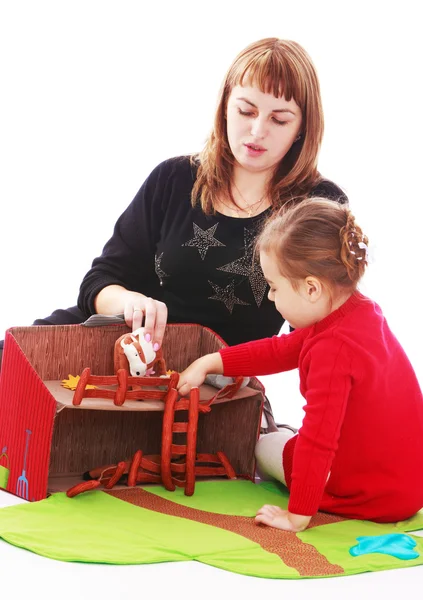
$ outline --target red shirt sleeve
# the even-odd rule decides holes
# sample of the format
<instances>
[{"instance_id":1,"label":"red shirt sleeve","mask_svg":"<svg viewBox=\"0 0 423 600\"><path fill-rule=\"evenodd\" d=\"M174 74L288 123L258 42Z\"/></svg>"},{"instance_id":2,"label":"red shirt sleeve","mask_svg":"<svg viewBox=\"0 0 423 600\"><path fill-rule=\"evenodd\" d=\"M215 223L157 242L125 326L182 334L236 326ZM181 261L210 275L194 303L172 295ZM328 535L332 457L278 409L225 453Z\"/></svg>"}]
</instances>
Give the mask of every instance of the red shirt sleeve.
<instances>
[{"instance_id":1,"label":"red shirt sleeve","mask_svg":"<svg viewBox=\"0 0 423 600\"><path fill-rule=\"evenodd\" d=\"M337 448L340 433L352 384L352 360L351 355L344 341L330 337L322 340L315 344L304 358L301 369L301 387L306 399L305 416L297 438L293 462L289 505L288 510L295 514L310 516L314 515L319 507Z\"/></svg>"},{"instance_id":2,"label":"red shirt sleeve","mask_svg":"<svg viewBox=\"0 0 423 600\"><path fill-rule=\"evenodd\" d=\"M305 329L298 329L291 333L237 345L230 347L222 348L220 352L223 363L224 371L224 376L256 376L273 374L298 368L299 356L305 340L310 334L310 328Z\"/></svg>"}]
</instances>

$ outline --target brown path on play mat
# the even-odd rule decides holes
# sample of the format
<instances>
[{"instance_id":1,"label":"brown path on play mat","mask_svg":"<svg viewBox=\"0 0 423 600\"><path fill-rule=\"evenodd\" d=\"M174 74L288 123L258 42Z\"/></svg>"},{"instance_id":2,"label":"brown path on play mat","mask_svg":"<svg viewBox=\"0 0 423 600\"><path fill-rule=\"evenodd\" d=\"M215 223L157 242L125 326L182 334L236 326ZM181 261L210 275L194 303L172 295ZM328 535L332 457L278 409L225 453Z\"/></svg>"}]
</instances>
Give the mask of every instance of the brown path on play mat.
<instances>
[{"instance_id":1,"label":"brown path on play mat","mask_svg":"<svg viewBox=\"0 0 423 600\"><path fill-rule=\"evenodd\" d=\"M330 563L315 547L300 540L295 533L278 530L274 528L257 525L252 517L245 517L219 514L187 507L168 500L139 488L130 488L107 491L110 495L140 507L169 515L188 519L227 530L242 536L258 544L265 550L279 556L286 565L297 570L301 576L318 576L342 574L344 570L341 566ZM309 528L345 520L343 518L321 513L312 518Z\"/></svg>"}]
</instances>

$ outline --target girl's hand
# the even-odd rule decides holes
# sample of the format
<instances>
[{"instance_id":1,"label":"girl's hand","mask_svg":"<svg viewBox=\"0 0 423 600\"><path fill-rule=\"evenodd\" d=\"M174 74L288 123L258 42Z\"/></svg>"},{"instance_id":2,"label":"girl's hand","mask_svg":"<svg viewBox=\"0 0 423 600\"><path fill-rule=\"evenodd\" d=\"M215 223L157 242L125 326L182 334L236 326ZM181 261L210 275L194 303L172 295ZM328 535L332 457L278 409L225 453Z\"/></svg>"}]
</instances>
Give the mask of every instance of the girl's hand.
<instances>
[{"instance_id":1,"label":"girl's hand","mask_svg":"<svg viewBox=\"0 0 423 600\"><path fill-rule=\"evenodd\" d=\"M124 317L127 325L134 331L142 326L144 319L145 338L147 342L152 341L155 352L161 346L167 321L168 312L167 307L164 303L136 292L125 291L124 300Z\"/></svg>"},{"instance_id":2,"label":"girl's hand","mask_svg":"<svg viewBox=\"0 0 423 600\"><path fill-rule=\"evenodd\" d=\"M299 532L307 528L311 519L311 516L297 515L292 513L277 506L265 505L257 512L255 519L256 524L262 524L286 531Z\"/></svg>"},{"instance_id":3,"label":"girl's hand","mask_svg":"<svg viewBox=\"0 0 423 600\"><path fill-rule=\"evenodd\" d=\"M179 380L177 388L181 396L186 396L193 387L200 387L203 383L209 373L223 374L223 364L219 352L215 353L206 355L196 360L186 369L180 374Z\"/></svg>"}]
</instances>

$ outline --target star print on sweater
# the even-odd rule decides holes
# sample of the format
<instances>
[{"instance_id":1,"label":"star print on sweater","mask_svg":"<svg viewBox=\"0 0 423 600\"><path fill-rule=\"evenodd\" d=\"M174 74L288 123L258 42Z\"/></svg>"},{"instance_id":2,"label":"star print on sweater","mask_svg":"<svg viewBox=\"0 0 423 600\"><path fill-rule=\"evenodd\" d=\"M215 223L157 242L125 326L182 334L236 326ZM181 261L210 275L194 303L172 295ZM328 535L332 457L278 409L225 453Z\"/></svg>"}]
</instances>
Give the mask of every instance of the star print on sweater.
<instances>
[{"instance_id":1,"label":"star print on sweater","mask_svg":"<svg viewBox=\"0 0 423 600\"><path fill-rule=\"evenodd\" d=\"M164 252L162 252L159 256L155 255L155 271L160 281L160 285L164 284L163 283L163 278L168 277L167 273L164 272L161 268L161 263L163 256Z\"/></svg>"},{"instance_id":2,"label":"star print on sweater","mask_svg":"<svg viewBox=\"0 0 423 600\"><path fill-rule=\"evenodd\" d=\"M204 260L207 252L210 247L224 247L225 245L215 238L214 239L214 235L218 226L218 222L214 225L206 230L201 229L195 222L193 222L194 234L194 238L181 245L186 246L196 247L200 254L201 259Z\"/></svg>"},{"instance_id":3,"label":"star print on sweater","mask_svg":"<svg viewBox=\"0 0 423 600\"><path fill-rule=\"evenodd\" d=\"M214 296L209 297L210 300L217 300L223 302L228 310L232 314L233 309L235 304L248 306L249 304L243 301L236 297L234 292L235 284L233 279L225 288L221 287L217 285L210 281L208 282L213 288L215 292Z\"/></svg>"},{"instance_id":4,"label":"star print on sweater","mask_svg":"<svg viewBox=\"0 0 423 600\"><path fill-rule=\"evenodd\" d=\"M254 245L256 238L257 232L244 229L244 242L245 254L240 258L217 269L226 272L248 277L250 284L257 306L260 307L266 290L267 284L260 266L258 260L253 257L254 251Z\"/></svg>"}]
</instances>

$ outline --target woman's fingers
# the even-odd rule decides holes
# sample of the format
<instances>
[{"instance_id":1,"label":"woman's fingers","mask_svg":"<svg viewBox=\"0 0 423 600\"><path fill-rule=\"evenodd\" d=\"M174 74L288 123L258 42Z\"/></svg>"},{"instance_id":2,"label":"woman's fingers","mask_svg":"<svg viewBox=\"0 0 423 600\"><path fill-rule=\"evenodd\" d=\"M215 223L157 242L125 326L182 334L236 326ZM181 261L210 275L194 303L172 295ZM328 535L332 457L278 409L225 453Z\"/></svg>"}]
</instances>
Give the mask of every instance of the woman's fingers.
<instances>
[{"instance_id":1,"label":"woman's fingers","mask_svg":"<svg viewBox=\"0 0 423 600\"><path fill-rule=\"evenodd\" d=\"M162 341L164 336L166 325L167 325L168 311L166 304L157 300L157 310L156 317L155 332L152 340L159 344L159 348L162 344Z\"/></svg>"},{"instance_id":2,"label":"woman's fingers","mask_svg":"<svg viewBox=\"0 0 423 600\"><path fill-rule=\"evenodd\" d=\"M131 300L125 303L124 310L124 318L127 325L129 327L133 328L134 312L134 305L132 299Z\"/></svg>"},{"instance_id":3,"label":"woman's fingers","mask_svg":"<svg viewBox=\"0 0 423 600\"><path fill-rule=\"evenodd\" d=\"M135 305L133 308L132 315L132 330L134 331L142 326L142 324L144 316L144 311L143 307L139 305Z\"/></svg>"},{"instance_id":4,"label":"woman's fingers","mask_svg":"<svg viewBox=\"0 0 423 600\"><path fill-rule=\"evenodd\" d=\"M127 325L132 328L133 332L141 326L144 318L144 311L143 304L139 301L136 303L132 300L126 304L124 310L124 318Z\"/></svg>"},{"instance_id":5,"label":"woman's fingers","mask_svg":"<svg viewBox=\"0 0 423 600\"><path fill-rule=\"evenodd\" d=\"M142 326L144 315L144 304L145 297L137 292L125 291L124 294L124 317L126 324L134 330Z\"/></svg>"},{"instance_id":6,"label":"woman's fingers","mask_svg":"<svg viewBox=\"0 0 423 600\"><path fill-rule=\"evenodd\" d=\"M162 302L149 298L145 298L144 308L145 312L145 321L144 325L145 333L145 337L148 342L148 336L150 336L150 341L152 341L154 350L157 351L161 345L163 338L167 321L167 306Z\"/></svg>"},{"instance_id":7,"label":"woman's fingers","mask_svg":"<svg viewBox=\"0 0 423 600\"><path fill-rule=\"evenodd\" d=\"M155 352L161 347L167 322L168 313L166 304L162 302L135 292L127 292L126 300L124 308L124 316L126 324L134 331L144 326L146 340L152 342Z\"/></svg>"}]
</instances>

